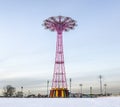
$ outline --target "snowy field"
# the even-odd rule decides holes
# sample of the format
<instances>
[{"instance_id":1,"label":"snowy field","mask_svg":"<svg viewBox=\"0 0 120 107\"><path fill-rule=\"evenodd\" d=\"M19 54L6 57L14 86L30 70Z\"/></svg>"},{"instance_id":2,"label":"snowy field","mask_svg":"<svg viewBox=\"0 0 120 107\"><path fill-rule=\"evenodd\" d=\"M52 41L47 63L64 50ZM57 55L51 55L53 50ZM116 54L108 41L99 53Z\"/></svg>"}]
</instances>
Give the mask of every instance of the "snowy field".
<instances>
[{"instance_id":1,"label":"snowy field","mask_svg":"<svg viewBox=\"0 0 120 107\"><path fill-rule=\"evenodd\" d=\"M65 99L59 98L0 98L0 107L120 107L120 97L104 97L102 98L81 98L83 99L79 98L63 98Z\"/></svg>"}]
</instances>

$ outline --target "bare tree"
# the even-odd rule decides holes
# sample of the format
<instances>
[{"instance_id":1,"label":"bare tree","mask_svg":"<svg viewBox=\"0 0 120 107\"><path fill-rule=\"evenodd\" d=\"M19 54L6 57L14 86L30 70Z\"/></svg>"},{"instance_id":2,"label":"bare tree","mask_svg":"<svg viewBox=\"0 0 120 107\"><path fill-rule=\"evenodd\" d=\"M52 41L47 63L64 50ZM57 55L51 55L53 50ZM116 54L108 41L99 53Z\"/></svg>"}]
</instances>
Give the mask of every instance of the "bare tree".
<instances>
[{"instance_id":1,"label":"bare tree","mask_svg":"<svg viewBox=\"0 0 120 107\"><path fill-rule=\"evenodd\" d=\"M12 97L14 94L16 90L15 87L11 86L12 85L8 85L4 87L3 90L3 95L6 97Z\"/></svg>"}]
</instances>

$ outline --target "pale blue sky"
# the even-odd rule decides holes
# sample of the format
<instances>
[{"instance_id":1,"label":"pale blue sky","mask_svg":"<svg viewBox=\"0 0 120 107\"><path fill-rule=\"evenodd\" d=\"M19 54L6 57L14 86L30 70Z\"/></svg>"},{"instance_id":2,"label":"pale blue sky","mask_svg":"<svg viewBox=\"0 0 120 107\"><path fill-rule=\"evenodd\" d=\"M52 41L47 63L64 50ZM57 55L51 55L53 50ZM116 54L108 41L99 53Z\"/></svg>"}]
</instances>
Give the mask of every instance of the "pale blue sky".
<instances>
[{"instance_id":1,"label":"pale blue sky","mask_svg":"<svg viewBox=\"0 0 120 107\"><path fill-rule=\"evenodd\" d=\"M11 84L19 89L22 85L26 90L30 87L30 90L35 91L46 92L46 79L52 80L53 71L54 65L55 49L56 41L56 32L50 32L49 30L45 30L42 24L45 19L51 16L56 16L61 15L70 17L77 21L78 26L74 30L67 32L63 33L64 37L64 46L65 64L67 76L67 79L72 78L72 83L73 85L72 90L78 92L79 90L79 84L83 83L85 93L88 92L90 86L94 86L95 92L99 87L99 82L98 75L103 75L103 83L108 83L108 91L112 92L120 89L119 82L120 84L120 21L120 0L59 0L61 1L53 0L0 0L0 89L2 89L4 85Z\"/></svg>"}]
</instances>

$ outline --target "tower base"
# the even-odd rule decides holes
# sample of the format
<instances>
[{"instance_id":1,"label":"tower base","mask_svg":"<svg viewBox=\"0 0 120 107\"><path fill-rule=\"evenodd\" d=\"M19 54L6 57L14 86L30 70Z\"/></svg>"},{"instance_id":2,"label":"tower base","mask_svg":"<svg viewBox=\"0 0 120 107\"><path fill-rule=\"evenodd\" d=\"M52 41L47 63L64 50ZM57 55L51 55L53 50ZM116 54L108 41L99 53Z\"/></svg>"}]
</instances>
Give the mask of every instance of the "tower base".
<instances>
[{"instance_id":1,"label":"tower base","mask_svg":"<svg viewBox=\"0 0 120 107\"><path fill-rule=\"evenodd\" d=\"M67 88L52 88L50 91L50 98L67 98L69 96L69 92Z\"/></svg>"}]
</instances>

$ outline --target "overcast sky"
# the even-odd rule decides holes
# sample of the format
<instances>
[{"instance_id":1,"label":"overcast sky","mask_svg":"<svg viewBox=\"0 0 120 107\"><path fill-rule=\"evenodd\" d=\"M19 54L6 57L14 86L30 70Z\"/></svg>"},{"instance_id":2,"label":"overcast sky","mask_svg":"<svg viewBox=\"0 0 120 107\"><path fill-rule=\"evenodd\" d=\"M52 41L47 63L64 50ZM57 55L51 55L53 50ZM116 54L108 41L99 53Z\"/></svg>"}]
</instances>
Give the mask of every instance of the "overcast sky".
<instances>
[{"instance_id":1,"label":"overcast sky","mask_svg":"<svg viewBox=\"0 0 120 107\"><path fill-rule=\"evenodd\" d=\"M89 92L89 87L92 86L94 92L98 92L99 86L99 80L98 76L101 75L103 76L103 84L107 84L108 92L119 92L120 88L120 33L120 0L59 0L61 1L53 0L0 0L0 89L2 90L5 85L9 84L18 88L16 89L19 90L22 85L27 93L28 90L42 93L42 92L46 93L46 80L52 80L53 71L54 67L56 38L56 32L50 32L49 30L45 30L42 25L44 20L52 16L56 16L61 15L70 17L77 21L77 27L73 30L63 33L64 45L64 49L65 65L68 83L68 89L69 87L69 78L72 78L72 92L79 92L79 84L82 83L84 92ZM51 81L50 84L51 87Z\"/></svg>"}]
</instances>

